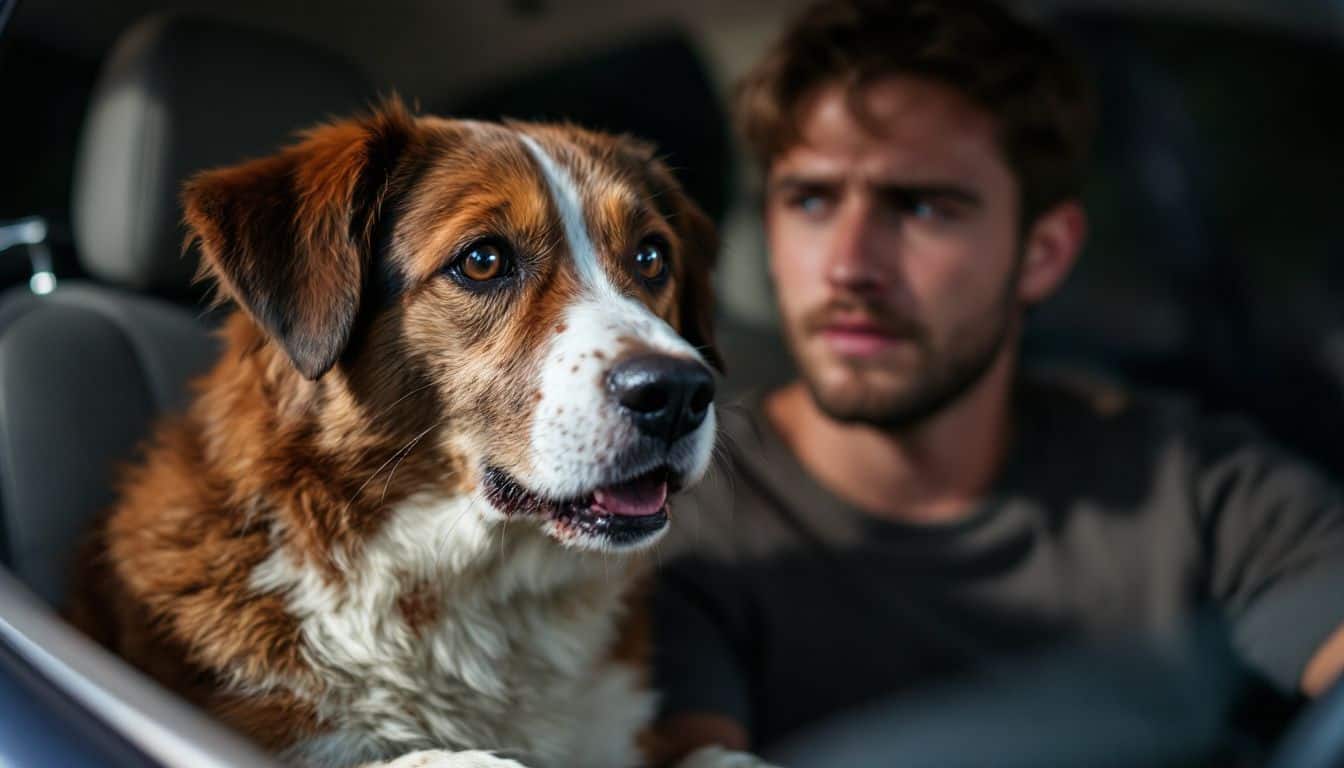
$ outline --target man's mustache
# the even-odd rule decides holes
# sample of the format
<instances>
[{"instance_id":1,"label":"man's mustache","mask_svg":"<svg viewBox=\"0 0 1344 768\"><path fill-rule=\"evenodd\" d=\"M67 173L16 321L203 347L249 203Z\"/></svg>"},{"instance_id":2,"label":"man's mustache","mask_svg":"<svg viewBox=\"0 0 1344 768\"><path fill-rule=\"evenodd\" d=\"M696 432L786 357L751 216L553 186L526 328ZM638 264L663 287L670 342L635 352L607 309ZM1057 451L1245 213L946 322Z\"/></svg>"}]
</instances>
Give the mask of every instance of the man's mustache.
<instances>
[{"instance_id":1,"label":"man's mustache","mask_svg":"<svg viewBox=\"0 0 1344 768\"><path fill-rule=\"evenodd\" d=\"M810 335L834 326L859 324L872 326L877 332L899 338L921 342L927 337L926 330L917 321L885 304L841 299L831 301L806 313L802 319L802 326L805 332Z\"/></svg>"}]
</instances>

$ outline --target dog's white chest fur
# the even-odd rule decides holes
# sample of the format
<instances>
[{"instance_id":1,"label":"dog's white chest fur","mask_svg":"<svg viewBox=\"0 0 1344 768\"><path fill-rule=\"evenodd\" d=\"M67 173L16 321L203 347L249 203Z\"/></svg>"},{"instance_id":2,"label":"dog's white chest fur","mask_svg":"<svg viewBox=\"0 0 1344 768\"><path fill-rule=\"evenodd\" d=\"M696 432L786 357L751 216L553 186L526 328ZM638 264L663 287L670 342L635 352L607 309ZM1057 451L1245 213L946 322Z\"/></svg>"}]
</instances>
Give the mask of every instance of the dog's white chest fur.
<instances>
[{"instance_id":1,"label":"dog's white chest fur","mask_svg":"<svg viewBox=\"0 0 1344 768\"><path fill-rule=\"evenodd\" d=\"M292 748L286 757L305 765L341 766L388 759L418 749L491 749L536 766L628 766L638 764L634 735L653 715L653 695L640 689L635 670L605 660L616 630L626 572L620 561L605 562L600 554L565 551L538 531L494 519L479 496L413 500L398 506L381 532L340 566L346 582L334 585L282 548L256 568L251 584L260 592L281 591L301 624L306 656L324 687L319 691L296 691L314 704L331 729ZM433 618L419 622L409 619L401 602L408 593L418 593ZM272 684L294 690L292 681L275 680Z\"/></svg>"}]
</instances>

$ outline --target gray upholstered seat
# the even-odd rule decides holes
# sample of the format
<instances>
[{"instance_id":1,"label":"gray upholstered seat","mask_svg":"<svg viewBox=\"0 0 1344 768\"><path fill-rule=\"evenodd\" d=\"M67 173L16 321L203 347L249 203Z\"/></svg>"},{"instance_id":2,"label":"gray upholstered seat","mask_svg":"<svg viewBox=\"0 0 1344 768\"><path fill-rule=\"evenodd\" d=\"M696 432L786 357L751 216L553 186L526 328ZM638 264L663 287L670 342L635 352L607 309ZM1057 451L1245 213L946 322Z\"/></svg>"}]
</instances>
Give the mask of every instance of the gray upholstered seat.
<instances>
[{"instance_id":1,"label":"gray upholstered seat","mask_svg":"<svg viewBox=\"0 0 1344 768\"><path fill-rule=\"evenodd\" d=\"M216 352L197 301L202 288L192 285L195 255L183 252L178 193L182 180L197 170L268 153L314 122L366 106L370 92L358 72L343 58L278 35L199 18L169 15L148 18L125 33L111 52L92 98L79 149L72 214L81 265L100 282L66 282L48 297L13 291L0 300L0 560L49 602L61 601L73 557L92 518L113 500L116 466L131 459L157 415L185 404L188 380L208 367Z\"/></svg>"}]
</instances>

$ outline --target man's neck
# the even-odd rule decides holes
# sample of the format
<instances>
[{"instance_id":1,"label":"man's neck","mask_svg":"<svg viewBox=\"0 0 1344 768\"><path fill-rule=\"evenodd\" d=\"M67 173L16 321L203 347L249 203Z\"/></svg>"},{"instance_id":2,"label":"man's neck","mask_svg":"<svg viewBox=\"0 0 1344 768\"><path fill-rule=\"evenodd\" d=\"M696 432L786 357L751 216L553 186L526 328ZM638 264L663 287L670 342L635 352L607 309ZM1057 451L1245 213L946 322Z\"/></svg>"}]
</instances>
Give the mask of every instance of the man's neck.
<instances>
[{"instance_id":1,"label":"man's neck","mask_svg":"<svg viewBox=\"0 0 1344 768\"><path fill-rule=\"evenodd\" d=\"M1017 351L1007 343L989 372L959 399L912 428L894 432L867 425L838 422L821 412L804 383L797 381L771 394L766 400L766 416L801 463L822 486L850 504L880 518L915 523L950 522L962 518L993 484L1007 455L1012 435L1011 397Z\"/></svg>"}]
</instances>

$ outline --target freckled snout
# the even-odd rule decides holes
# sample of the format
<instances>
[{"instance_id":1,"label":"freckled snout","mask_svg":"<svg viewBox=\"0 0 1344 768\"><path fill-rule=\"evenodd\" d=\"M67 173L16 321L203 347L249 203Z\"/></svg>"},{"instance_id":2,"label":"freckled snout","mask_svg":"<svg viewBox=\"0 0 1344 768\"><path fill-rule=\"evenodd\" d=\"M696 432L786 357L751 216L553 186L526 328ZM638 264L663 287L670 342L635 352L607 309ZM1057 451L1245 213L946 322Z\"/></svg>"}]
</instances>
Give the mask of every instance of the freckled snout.
<instances>
[{"instance_id":1,"label":"freckled snout","mask_svg":"<svg viewBox=\"0 0 1344 768\"><path fill-rule=\"evenodd\" d=\"M693 431L704 422L714 395L714 382L711 374L704 366L693 360L661 354L644 354L625 359L612 368L607 377L607 389L643 434L670 444Z\"/></svg>"}]
</instances>

